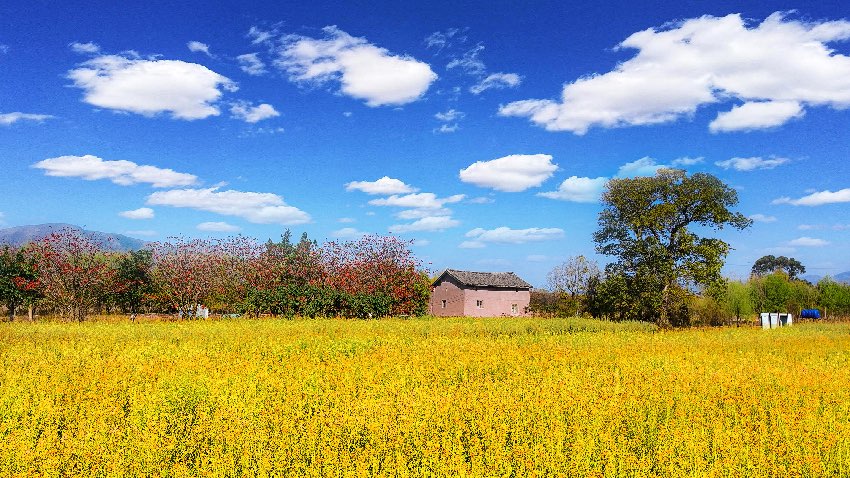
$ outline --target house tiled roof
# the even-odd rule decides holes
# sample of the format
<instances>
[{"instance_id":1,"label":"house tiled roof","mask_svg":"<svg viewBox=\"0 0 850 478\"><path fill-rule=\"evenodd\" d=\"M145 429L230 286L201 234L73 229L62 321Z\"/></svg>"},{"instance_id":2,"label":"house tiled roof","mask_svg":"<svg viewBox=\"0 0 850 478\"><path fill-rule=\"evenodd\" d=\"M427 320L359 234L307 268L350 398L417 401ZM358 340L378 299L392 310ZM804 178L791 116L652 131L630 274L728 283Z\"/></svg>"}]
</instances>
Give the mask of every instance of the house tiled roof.
<instances>
[{"instance_id":1,"label":"house tiled roof","mask_svg":"<svg viewBox=\"0 0 850 478\"><path fill-rule=\"evenodd\" d=\"M512 272L504 272L494 273L466 271L448 269L439 277L441 278L445 275L449 275L463 285L477 287L495 287L525 289L530 289L532 286Z\"/></svg>"}]
</instances>

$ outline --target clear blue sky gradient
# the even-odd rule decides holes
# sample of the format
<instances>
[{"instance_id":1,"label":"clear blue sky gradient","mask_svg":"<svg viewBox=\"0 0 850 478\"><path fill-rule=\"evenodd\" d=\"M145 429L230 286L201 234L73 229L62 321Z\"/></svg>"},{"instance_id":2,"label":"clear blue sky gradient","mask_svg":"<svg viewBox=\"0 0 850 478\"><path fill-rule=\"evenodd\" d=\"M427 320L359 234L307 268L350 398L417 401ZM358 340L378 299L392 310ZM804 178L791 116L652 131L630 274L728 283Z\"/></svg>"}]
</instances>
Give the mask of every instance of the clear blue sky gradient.
<instances>
[{"instance_id":1,"label":"clear blue sky gradient","mask_svg":"<svg viewBox=\"0 0 850 478\"><path fill-rule=\"evenodd\" d=\"M636 49L616 47L632 34L649 29L676 29L682 20L739 13L753 29L774 12L787 12L784 21L812 24L850 19L850 9L838 2L641 2L445 2L134 2L94 2L73 6L56 2L11 0L0 11L0 115L17 112L50 117L0 121L0 221L7 226L61 221L156 241L171 236L219 236L228 233L197 230L198 223L225 222L243 234L262 239L278 237L287 226L323 242L358 232L387 234L392 226L415 221L394 216L403 208L370 205L369 201L388 196L346 190L347 183L391 177L441 198L463 194L465 199L443 205L450 210L451 228L398 233L419 242L413 248L433 271L445 268L516 272L535 285L544 285L547 271L571 255L595 256L592 239L600 204L551 199L537 194L555 190L568 177L614 177L623 165L647 157L668 165L678 158L704 158L685 169L712 173L739 190L741 212L767 218L746 231L722 231L719 235L734 246L724 273L743 278L756 258L769 253L797 257L814 275L836 274L850 269L850 202L831 202L809 207L775 201L785 196L794 200L816 192L850 189L850 111L837 106L805 104L805 113L774 127L715 132L708 128L717 115L745 102L741 98L725 97L663 122L612 126L591 125L587 132L549 131L523 117L499 115L501 107L516 101L534 99L560 101L563 86L594 74L606 74L637 55ZM151 115L91 104L69 74L90 59L103 55L133 55L146 60L172 60L201 65L238 85L238 92L220 88L221 98L211 103L221 114L191 121L173 118L167 111ZM370 106L365 99L346 94L336 78L322 83L293 80L291 72L275 64L291 34L310 39L326 38L323 27L333 26L391 54L427 64L437 77L420 96L402 104ZM175 188L48 175L32 165L51 157L92 155L108 161L125 160L198 176L196 187L276 194L311 218L304 224L257 223L246 216L151 204L148 196ZM533 154L550 155L557 169L538 184L513 193L462 181L458 173L478 161ZM492 231L502 227L514 230L547 229L541 236L489 242L469 249L476 228ZM229 110L239 102L271 105L279 115L251 123L233 117ZM472 93L470 89L491 73L515 73L521 84ZM715 164L733 158L781 159L780 164L746 171ZM267 72L253 76L242 70L236 56L256 52ZM480 71L448 66L479 46ZM428 46L426 37L453 29L458 31L445 47ZM850 55L850 40L826 42L834 56ZM118 213L145 207L153 209L152 219L128 219ZM800 64L789 64L779 85L796 85ZM274 34L269 43L252 44L251 27ZM73 51L72 43L94 42L100 50L86 55ZM189 51L190 41L206 43L210 54ZM447 122L434 116L451 110L464 113Z\"/></svg>"}]
</instances>

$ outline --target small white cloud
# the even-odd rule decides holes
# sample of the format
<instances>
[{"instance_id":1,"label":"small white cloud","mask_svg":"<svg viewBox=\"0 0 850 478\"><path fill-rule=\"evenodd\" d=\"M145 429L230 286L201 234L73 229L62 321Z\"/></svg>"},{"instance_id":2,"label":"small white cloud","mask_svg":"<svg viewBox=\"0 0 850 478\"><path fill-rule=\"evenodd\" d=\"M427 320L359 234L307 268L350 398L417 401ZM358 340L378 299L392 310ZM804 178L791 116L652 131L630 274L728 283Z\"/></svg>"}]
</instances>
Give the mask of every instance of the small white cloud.
<instances>
[{"instance_id":1,"label":"small white cloud","mask_svg":"<svg viewBox=\"0 0 850 478\"><path fill-rule=\"evenodd\" d=\"M433 217L424 217L409 224L399 224L390 226L389 231L393 233L424 232L442 231L451 228L456 227L460 225L460 221L454 219L448 216L435 216Z\"/></svg>"},{"instance_id":2,"label":"small white cloud","mask_svg":"<svg viewBox=\"0 0 850 478\"><path fill-rule=\"evenodd\" d=\"M479 43L474 47L467 51L460 57L454 59L447 64L447 69L460 68L466 73L475 76L485 75L486 70L486 66L479 56L484 49L483 44Z\"/></svg>"},{"instance_id":3,"label":"small white cloud","mask_svg":"<svg viewBox=\"0 0 850 478\"><path fill-rule=\"evenodd\" d=\"M187 47L191 52L196 53L200 52L205 54L208 56L212 56L209 50L209 46L207 44L197 41L190 41L187 43Z\"/></svg>"},{"instance_id":4,"label":"small white cloud","mask_svg":"<svg viewBox=\"0 0 850 478\"><path fill-rule=\"evenodd\" d=\"M155 218L154 210L150 208L143 207L133 210L123 211L119 213L119 216L130 219L138 220L151 219Z\"/></svg>"},{"instance_id":5,"label":"small white cloud","mask_svg":"<svg viewBox=\"0 0 850 478\"><path fill-rule=\"evenodd\" d=\"M733 169L739 171L750 171L757 170L772 169L789 162L790 160L786 158L774 157L767 159L759 157L749 157L747 158L735 157L728 160L715 162L716 165L721 167L724 169Z\"/></svg>"},{"instance_id":6,"label":"small white cloud","mask_svg":"<svg viewBox=\"0 0 850 478\"><path fill-rule=\"evenodd\" d=\"M669 168L669 166L657 163L652 157L644 157L635 161L627 163L620 167L615 177L622 178L647 177L654 176L659 169Z\"/></svg>"},{"instance_id":7,"label":"small white cloud","mask_svg":"<svg viewBox=\"0 0 850 478\"><path fill-rule=\"evenodd\" d=\"M459 247L464 248L478 248L485 247L487 243L500 244L521 244L531 242L536 242L560 239L564 237L564 230L557 228L539 228L513 229L506 227L500 227L490 230L486 230L482 228L476 228L466 233L464 236L471 239L462 243Z\"/></svg>"},{"instance_id":8,"label":"small white cloud","mask_svg":"<svg viewBox=\"0 0 850 478\"><path fill-rule=\"evenodd\" d=\"M829 242L822 239L817 238L803 237L798 238L788 242L788 246L809 247L821 247L826 246L830 244Z\"/></svg>"},{"instance_id":9,"label":"small white cloud","mask_svg":"<svg viewBox=\"0 0 850 478\"><path fill-rule=\"evenodd\" d=\"M552 163L552 156L545 154L524 155L516 154L488 161L479 161L460 171L459 176L461 181L506 192L519 192L530 188L539 186L554 174L558 167Z\"/></svg>"},{"instance_id":10,"label":"small white cloud","mask_svg":"<svg viewBox=\"0 0 850 478\"><path fill-rule=\"evenodd\" d=\"M459 124L455 123L453 124L444 124L439 127L434 129L434 132L439 133L453 133L459 130L460 129Z\"/></svg>"},{"instance_id":11,"label":"small white cloud","mask_svg":"<svg viewBox=\"0 0 850 478\"><path fill-rule=\"evenodd\" d=\"M594 178L572 176L564 180L556 191L543 192L536 194L539 196L559 200L586 203L592 203L598 201L608 181L607 177L600 177Z\"/></svg>"},{"instance_id":12,"label":"small white cloud","mask_svg":"<svg viewBox=\"0 0 850 478\"><path fill-rule=\"evenodd\" d=\"M514 73L494 73L487 76L478 83L470 88L470 92L477 95L489 89L495 89L514 88L520 85L522 81L522 77Z\"/></svg>"},{"instance_id":13,"label":"small white cloud","mask_svg":"<svg viewBox=\"0 0 850 478\"><path fill-rule=\"evenodd\" d=\"M360 191L372 195L384 195L405 194L417 191L418 190L398 179L386 176L374 181L353 181L346 184L346 191Z\"/></svg>"},{"instance_id":14,"label":"small white cloud","mask_svg":"<svg viewBox=\"0 0 850 478\"><path fill-rule=\"evenodd\" d=\"M195 228L201 231L212 232L237 232L241 230L239 226L232 225L226 222L204 222L197 225Z\"/></svg>"},{"instance_id":15,"label":"small white cloud","mask_svg":"<svg viewBox=\"0 0 850 478\"><path fill-rule=\"evenodd\" d=\"M142 183L146 183L159 188L195 185L198 181L197 176L190 174L177 172L171 169L139 164L127 160L108 161L92 155L82 156L64 156L46 159L34 164L33 167L44 170L47 176L62 177L76 177L86 180L94 180L107 179L116 184L125 186Z\"/></svg>"},{"instance_id":16,"label":"small white cloud","mask_svg":"<svg viewBox=\"0 0 850 478\"><path fill-rule=\"evenodd\" d=\"M447 208L429 209L431 208L423 208L421 209L409 209L403 210L395 214L398 219L407 220L418 219L435 216L450 216L453 212Z\"/></svg>"},{"instance_id":17,"label":"small white cloud","mask_svg":"<svg viewBox=\"0 0 850 478\"><path fill-rule=\"evenodd\" d=\"M618 50L633 49L638 53L606 73L586 75L563 86L559 101L548 99L530 99L513 102L500 108L500 115L524 117L550 131L570 131L578 135L585 134L591 126L607 128L665 123L692 116L701 106L740 100L745 104L719 116L712 124L715 131L774 127L802 114L802 108L816 106L844 109L850 106L850 63L847 56L837 52L828 44L850 39L850 22L844 20L807 22L787 19L785 13L776 12L755 26L739 14L716 17L706 15L634 33L617 46Z\"/></svg>"},{"instance_id":18,"label":"small white cloud","mask_svg":"<svg viewBox=\"0 0 850 478\"><path fill-rule=\"evenodd\" d=\"M690 166L703 163L704 161L704 157L694 157L696 158L688 157L681 157L672 161L673 166Z\"/></svg>"},{"instance_id":19,"label":"small white cloud","mask_svg":"<svg viewBox=\"0 0 850 478\"><path fill-rule=\"evenodd\" d=\"M241 101L231 105L230 112L234 118L253 124L263 120L280 116L280 114L272 105L264 103L253 107L249 102Z\"/></svg>"},{"instance_id":20,"label":"small white cloud","mask_svg":"<svg viewBox=\"0 0 850 478\"><path fill-rule=\"evenodd\" d=\"M483 196L479 197L471 198L466 202L468 202L472 204L488 204L493 203L496 201L494 199L489 197Z\"/></svg>"},{"instance_id":21,"label":"small white cloud","mask_svg":"<svg viewBox=\"0 0 850 478\"><path fill-rule=\"evenodd\" d=\"M769 223L778 221L775 216L771 216L758 213L759 214L754 214L749 216L749 220L750 219L755 222Z\"/></svg>"},{"instance_id":22,"label":"small white cloud","mask_svg":"<svg viewBox=\"0 0 850 478\"><path fill-rule=\"evenodd\" d=\"M255 45L262 44L266 44L270 42L274 37L278 35L277 29L265 30L256 26L252 26L246 35L246 37L251 39L251 43Z\"/></svg>"},{"instance_id":23,"label":"small white cloud","mask_svg":"<svg viewBox=\"0 0 850 478\"><path fill-rule=\"evenodd\" d=\"M444 112L437 112L434 116L437 120L445 122L451 122L462 119L466 114L462 112L454 109L450 109Z\"/></svg>"},{"instance_id":24,"label":"small white cloud","mask_svg":"<svg viewBox=\"0 0 850 478\"><path fill-rule=\"evenodd\" d=\"M82 63L79 67L68 72L68 78L74 82L73 86L82 89L85 93L83 101L97 107L152 116L162 113L169 113L174 119L193 120L219 115L221 111L214 105L223 95L223 90L234 91L238 88L231 80L201 65L176 60L142 59L132 56L102 55Z\"/></svg>"},{"instance_id":25,"label":"small white cloud","mask_svg":"<svg viewBox=\"0 0 850 478\"><path fill-rule=\"evenodd\" d=\"M797 228L799 230L819 230L824 228L824 226L822 225L802 224L799 224Z\"/></svg>"},{"instance_id":26,"label":"small white cloud","mask_svg":"<svg viewBox=\"0 0 850 478\"><path fill-rule=\"evenodd\" d=\"M350 111L346 111L341 114L346 117L350 117L354 114Z\"/></svg>"},{"instance_id":27,"label":"small white cloud","mask_svg":"<svg viewBox=\"0 0 850 478\"><path fill-rule=\"evenodd\" d=\"M337 222L342 223L355 223L356 221L355 219L347 217L345 217L337 219Z\"/></svg>"},{"instance_id":28,"label":"small white cloud","mask_svg":"<svg viewBox=\"0 0 850 478\"><path fill-rule=\"evenodd\" d=\"M81 42L74 42L68 45L73 52L81 54L96 54L100 52L100 46L93 42L79 43Z\"/></svg>"},{"instance_id":29,"label":"small white cloud","mask_svg":"<svg viewBox=\"0 0 850 478\"><path fill-rule=\"evenodd\" d=\"M229 216L241 217L253 223L266 224L295 225L310 222L311 218L307 213L295 207L287 205L281 196L271 193L247 192L232 190L219 191L216 187L204 189L179 189L156 192L148 196L147 204L157 206L168 206L206 211Z\"/></svg>"},{"instance_id":30,"label":"small white cloud","mask_svg":"<svg viewBox=\"0 0 850 478\"><path fill-rule=\"evenodd\" d=\"M422 247L427 246L431 244L431 241L426 239L414 239L412 245L415 247Z\"/></svg>"},{"instance_id":31,"label":"small white cloud","mask_svg":"<svg viewBox=\"0 0 850 478\"><path fill-rule=\"evenodd\" d=\"M350 227L346 227L334 231L331 233L334 237L341 238L357 238L367 234L366 232L360 231L355 228Z\"/></svg>"},{"instance_id":32,"label":"small white cloud","mask_svg":"<svg viewBox=\"0 0 850 478\"><path fill-rule=\"evenodd\" d=\"M437 77L428 64L407 56L393 55L387 50L374 45L364 39L352 36L334 26L324 27L325 38L321 39L292 35L286 38L277 65L286 71L293 82L322 84L332 81L339 81L341 93L351 97L364 100L368 106L401 105L413 102L422 97Z\"/></svg>"},{"instance_id":33,"label":"small white cloud","mask_svg":"<svg viewBox=\"0 0 850 478\"><path fill-rule=\"evenodd\" d=\"M10 113L0 113L0 125L8 126L20 121L30 121L40 123L48 119L54 118L54 116L43 114L37 114L17 112L12 112Z\"/></svg>"},{"instance_id":34,"label":"small white cloud","mask_svg":"<svg viewBox=\"0 0 850 478\"><path fill-rule=\"evenodd\" d=\"M236 57L241 70L246 73L253 76L258 76L267 73L264 62L259 57L258 53L247 53Z\"/></svg>"},{"instance_id":35,"label":"small white cloud","mask_svg":"<svg viewBox=\"0 0 850 478\"><path fill-rule=\"evenodd\" d=\"M828 204L850 202L850 188L846 188L834 192L829 190L817 192L808 195L798 199L792 199L788 197L782 197L772 201L772 204L785 204L809 206L818 206Z\"/></svg>"},{"instance_id":36,"label":"small white cloud","mask_svg":"<svg viewBox=\"0 0 850 478\"><path fill-rule=\"evenodd\" d=\"M375 206L385 206L420 209L441 209L444 205L462 201L466 195L460 194L451 196L444 198L439 198L433 193L414 193L416 194L397 195L395 194L389 197L370 200L369 204Z\"/></svg>"},{"instance_id":37,"label":"small white cloud","mask_svg":"<svg viewBox=\"0 0 850 478\"><path fill-rule=\"evenodd\" d=\"M129 230L124 232L126 235L133 236L150 237L158 235L157 231L151 230Z\"/></svg>"}]
</instances>

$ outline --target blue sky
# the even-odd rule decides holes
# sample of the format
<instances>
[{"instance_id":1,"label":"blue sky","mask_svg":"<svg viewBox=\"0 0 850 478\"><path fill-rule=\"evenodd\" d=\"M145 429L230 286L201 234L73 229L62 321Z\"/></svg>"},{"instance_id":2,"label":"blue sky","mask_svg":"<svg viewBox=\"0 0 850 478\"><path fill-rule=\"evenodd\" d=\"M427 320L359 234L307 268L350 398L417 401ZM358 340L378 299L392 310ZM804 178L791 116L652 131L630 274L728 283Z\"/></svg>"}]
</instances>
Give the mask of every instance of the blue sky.
<instances>
[{"instance_id":1,"label":"blue sky","mask_svg":"<svg viewBox=\"0 0 850 478\"><path fill-rule=\"evenodd\" d=\"M424 2L418 6L396 2L180 2L140 2L133 6L109 3L56 7L54 2L7 2L0 14L0 163L0 221L7 226L61 221L156 241L174 235L215 236L238 233L262 239L278 237L285 228L322 240L353 238L362 233L392 233L415 241L414 250L432 269L513 270L537 286L544 284L547 271L571 255L593 255L599 191L607 178L651 174L660 166L712 173L739 190L740 211L756 220L750 230L720 232L733 246L725 272L732 277L744 277L754 260L768 253L799 258L813 275L850 271L850 171L848 167L850 111L850 12L837 2L552 2L515 2Z\"/></svg>"}]
</instances>

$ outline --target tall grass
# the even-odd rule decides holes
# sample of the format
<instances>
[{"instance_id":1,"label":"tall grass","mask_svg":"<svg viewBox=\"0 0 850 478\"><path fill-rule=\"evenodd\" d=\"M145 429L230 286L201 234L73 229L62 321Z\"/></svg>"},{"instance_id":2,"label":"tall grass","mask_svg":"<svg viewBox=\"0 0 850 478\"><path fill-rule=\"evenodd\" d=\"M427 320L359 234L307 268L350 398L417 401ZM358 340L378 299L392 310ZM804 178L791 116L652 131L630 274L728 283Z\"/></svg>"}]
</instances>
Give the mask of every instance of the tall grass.
<instances>
[{"instance_id":1,"label":"tall grass","mask_svg":"<svg viewBox=\"0 0 850 478\"><path fill-rule=\"evenodd\" d=\"M237 320L201 322L0 324L0 476L599 476L817 476L846 474L850 463L850 324L806 325L767 331L750 328L707 329L660 332L645 324L615 324L581 319L425 319L370 321L318 320Z\"/></svg>"}]
</instances>

